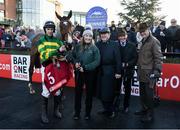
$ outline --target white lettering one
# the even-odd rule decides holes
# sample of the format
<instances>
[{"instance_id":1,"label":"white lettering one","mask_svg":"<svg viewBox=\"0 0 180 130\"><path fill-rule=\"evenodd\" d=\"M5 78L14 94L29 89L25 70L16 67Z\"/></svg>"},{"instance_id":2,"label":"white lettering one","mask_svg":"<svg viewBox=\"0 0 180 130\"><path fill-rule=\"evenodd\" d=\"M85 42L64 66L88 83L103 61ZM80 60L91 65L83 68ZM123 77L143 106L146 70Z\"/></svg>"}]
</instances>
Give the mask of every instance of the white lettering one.
<instances>
[{"instance_id":1,"label":"white lettering one","mask_svg":"<svg viewBox=\"0 0 180 130\"><path fill-rule=\"evenodd\" d=\"M177 88L179 86L179 82L180 82L178 77L177 76L173 76L170 81L170 86L171 84L172 88Z\"/></svg>"}]
</instances>

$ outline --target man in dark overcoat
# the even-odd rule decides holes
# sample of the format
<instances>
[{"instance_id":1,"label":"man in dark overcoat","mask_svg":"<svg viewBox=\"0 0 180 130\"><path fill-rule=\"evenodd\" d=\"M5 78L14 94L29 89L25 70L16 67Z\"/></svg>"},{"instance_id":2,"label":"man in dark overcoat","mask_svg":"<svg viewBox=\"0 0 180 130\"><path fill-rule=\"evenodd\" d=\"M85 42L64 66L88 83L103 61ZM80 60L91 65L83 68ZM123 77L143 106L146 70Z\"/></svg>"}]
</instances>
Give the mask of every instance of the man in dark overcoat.
<instances>
[{"instance_id":1,"label":"man in dark overcoat","mask_svg":"<svg viewBox=\"0 0 180 130\"><path fill-rule=\"evenodd\" d=\"M116 117L115 116L115 115L113 103L115 95L115 82L116 78L120 78L121 76L121 61L120 52L118 48L117 43L114 42L109 40L110 38L110 31L108 27L107 27L100 29L100 41L96 43L96 45L100 51L101 59L100 65L98 68L97 88L98 95L102 103L104 110L98 113L104 114L110 118Z\"/></svg>"}]
</instances>

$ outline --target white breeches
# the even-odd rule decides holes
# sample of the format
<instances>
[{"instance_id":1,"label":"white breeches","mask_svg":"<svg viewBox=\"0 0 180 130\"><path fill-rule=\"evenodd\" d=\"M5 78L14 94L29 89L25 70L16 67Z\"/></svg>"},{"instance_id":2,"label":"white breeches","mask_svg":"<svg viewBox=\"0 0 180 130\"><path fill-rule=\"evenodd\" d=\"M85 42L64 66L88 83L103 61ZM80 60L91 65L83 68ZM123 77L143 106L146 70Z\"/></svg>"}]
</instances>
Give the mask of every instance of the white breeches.
<instances>
[{"instance_id":1,"label":"white breeches","mask_svg":"<svg viewBox=\"0 0 180 130\"><path fill-rule=\"evenodd\" d=\"M42 86L42 91L41 95L44 97L48 98L50 95L50 93L46 87L43 81ZM55 96L59 96L61 93L61 89L59 89L55 94Z\"/></svg>"}]
</instances>

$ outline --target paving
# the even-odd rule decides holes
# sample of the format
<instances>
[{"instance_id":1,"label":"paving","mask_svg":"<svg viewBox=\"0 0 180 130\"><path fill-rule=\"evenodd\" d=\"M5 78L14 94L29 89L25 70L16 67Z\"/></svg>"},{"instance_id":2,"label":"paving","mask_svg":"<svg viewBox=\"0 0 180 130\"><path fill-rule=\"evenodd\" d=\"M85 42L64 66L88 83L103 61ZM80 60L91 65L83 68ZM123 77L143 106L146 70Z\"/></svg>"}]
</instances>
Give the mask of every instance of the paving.
<instances>
[{"instance_id":1,"label":"paving","mask_svg":"<svg viewBox=\"0 0 180 130\"><path fill-rule=\"evenodd\" d=\"M140 104L139 97L133 96L131 98L130 109L129 113L125 114L126 113L119 112L114 119L109 119L101 115L98 115L97 112L102 109L100 101L96 98L94 98L93 103L92 118L89 120L84 120L84 107L82 109L81 116L80 120L73 120L74 92L74 88L65 87L65 98L63 102L64 106L63 113L63 117L61 120L57 119L53 116L53 99L54 98L50 97L49 102L49 114L50 124L45 124L41 123L40 119L41 109L41 83L35 83L33 84L36 91L36 95L30 95L28 89L26 81L15 80L9 79L0 78L0 129L66 129L64 128L73 129L85 129L83 128L89 129L93 128L102 129L173 129L180 129L180 103L172 101L161 101L159 106L155 109L155 117L153 122L149 123L142 123L139 116L134 115L135 111L140 108ZM84 106L84 102L85 97L83 96L82 106Z\"/></svg>"}]
</instances>

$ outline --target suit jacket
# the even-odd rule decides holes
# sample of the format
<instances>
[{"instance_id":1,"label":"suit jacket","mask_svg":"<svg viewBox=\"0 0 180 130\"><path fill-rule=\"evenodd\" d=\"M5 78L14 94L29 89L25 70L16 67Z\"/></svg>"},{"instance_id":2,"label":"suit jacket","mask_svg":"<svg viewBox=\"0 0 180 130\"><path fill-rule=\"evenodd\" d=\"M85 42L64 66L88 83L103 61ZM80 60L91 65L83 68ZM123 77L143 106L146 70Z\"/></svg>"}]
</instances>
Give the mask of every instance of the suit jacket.
<instances>
[{"instance_id":1,"label":"suit jacket","mask_svg":"<svg viewBox=\"0 0 180 130\"><path fill-rule=\"evenodd\" d=\"M123 69L122 67L123 72L125 69L125 74L123 75L128 76L132 76L134 71L134 66L136 65L137 61L137 52L135 44L132 43L127 41L125 46L123 47L118 41L118 45L121 55L121 59L122 63L123 63L127 64L128 62L128 66L125 66Z\"/></svg>"}]
</instances>

